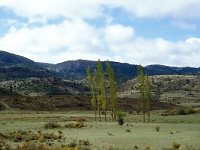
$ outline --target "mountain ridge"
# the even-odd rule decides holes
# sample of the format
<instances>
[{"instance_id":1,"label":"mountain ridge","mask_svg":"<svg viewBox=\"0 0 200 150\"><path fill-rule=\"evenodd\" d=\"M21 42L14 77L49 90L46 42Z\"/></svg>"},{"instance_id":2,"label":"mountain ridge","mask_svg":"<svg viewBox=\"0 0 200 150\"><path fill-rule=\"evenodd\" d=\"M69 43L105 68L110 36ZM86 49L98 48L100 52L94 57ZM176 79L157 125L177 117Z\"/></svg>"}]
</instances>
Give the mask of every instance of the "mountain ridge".
<instances>
[{"instance_id":1,"label":"mountain ridge","mask_svg":"<svg viewBox=\"0 0 200 150\"><path fill-rule=\"evenodd\" d=\"M82 95L89 95L89 89L86 84L86 68L89 67L93 71L96 67L97 61L83 60L84 59L66 61L61 63L55 64L43 63L39 62L35 62L25 57L2 51L0 51L0 94L5 93L5 95L12 95L35 96L58 95L69 95L73 96ZM199 80L200 76L200 68L188 67L173 67L162 65L154 64L156 65L149 65L144 67L146 74L153 77L155 82L154 87L154 91L158 90L162 92L161 95L161 100L167 99L171 102L175 99L184 99L180 96L185 95L185 101L196 100L198 96L198 90L200 86ZM109 61L115 73L116 79L118 86L118 95L125 96L137 96L137 88L133 85L137 85L135 77L137 76L137 65L133 64L124 63ZM105 72L105 76L107 79L106 66L106 61L102 61L103 68ZM173 97L168 95L175 95L172 93L176 93L177 97ZM171 75L184 75L182 76L169 76ZM163 88L164 84L168 89ZM192 75L193 77L185 76L187 75ZM169 90L171 87L172 91Z\"/></svg>"},{"instance_id":2,"label":"mountain ridge","mask_svg":"<svg viewBox=\"0 0 200 150\"><path fill-rule=\"evenodd\" d=\"M10 69L5 70L6 68L7 67L13 69L13 68L17 68L22 70L26 70L30 72L32 71L36 74L38 74L40 78L42 73L44 73L43 77L48 76L55 76L61 78L65 80L81 80L86 78L86 68L88 67L93 71L96 67L97 61L89 60L84 60L82 59L65 61L60 63L54 64L48 63L36 62L32 60L25 57L13 54L8 52L2 51L0 51L0 69L3 69L4 73L5 72ZM200 73L200 68L194 67L174 67L163 65L157 64L153 64L144 67L146 74L151 76L154 75L199 75ZM112 66L116 76L117 82L121 83L134 78L137 76L137 65L135 64L124 63L112 61L110 61L111 65ZM106 61L102 61L104 71L106 71ZM31 76L29 77L35 77L35 75ZM20 70L19 72L18 70L19 74L20 76ZM25 69L22 68L24 67ZM13 72L12 70L11 73Z\"/></svg>"}]
</instances>

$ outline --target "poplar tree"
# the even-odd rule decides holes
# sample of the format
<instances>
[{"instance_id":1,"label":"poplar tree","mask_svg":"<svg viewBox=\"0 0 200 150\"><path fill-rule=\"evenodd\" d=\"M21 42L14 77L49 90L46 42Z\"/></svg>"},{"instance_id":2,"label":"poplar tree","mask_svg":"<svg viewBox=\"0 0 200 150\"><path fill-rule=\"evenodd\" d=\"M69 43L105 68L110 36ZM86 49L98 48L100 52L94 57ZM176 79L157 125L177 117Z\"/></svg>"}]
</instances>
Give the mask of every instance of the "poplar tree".
<instances>
[{"instance_id":1,"label":"poplar tree","mask_svg":"<svg viewBox=\"0 0 200 150\"><path fill-rule=\"evenodd\" d=\"M142 110L143 116L143 120L145 123L145 112L146 108L145 99L145 92L144 85L145 87L144 82L144 70L142 66L140 65L138 65L137 70L138 78L137 78L139 85L139 91L141 96L140 97L141 102L140 103L141 106L140 106Z\"/></svg>"},{"instance_id":2,"label":"poplar tree","mask_svg":"<svg viewBox=\"0 0 200 150\"><path fill-rule=\"evenodd\" d=\"M94 110L95 120L96 122L96 114L97 116L96 107L96 97L95 84L94 75L92 75L89 66L86 71L87 75L88 82L89 84L89 88L90 86L92 96L91 103Z\"/></svg>"},{"instance_id":3,"label":"poplar tree","mask_svg":"<svg viewBox=\"0 0 200 150\"><path fill-rule=\"evenodd\" d=\"M150 122L150 112L151 100L152 96L151 93L152 89L152 85L151 81L150 81L148 76L145 76L146 82L146 87L145 85L146 89L146 93L145 91L146 95L146 100L147 110L148 122Z\"/></svg>"},{"instance_id":4,"label":"poplar tree","mask_svg":"<svg viewBox=\"0 0 200 150\"><path fill-rule=\"evenodd\" d=\"M142 66L140 64L137 69L138 76L137 80L138 79L139 86L139 90L141 97L140 95L141 103L141 107L143 115L143 119L144 123L146 121L145 117L146 111L147 113L149 123L150 121L150 109L151 93L151 83L147 75L144 75L144 70Z\"/></svg>"},{"instance_id":5,"label":"poplar tree","mask_svg":"<svg viewBox=\"0 0 200 150\"><path fill-rule=\"evenodd\" d=\"M94 89L96 97L97 103L97 108L99 119L100 121L101 119L101 97L100 93L101 93L99 84L101 79L100 80L100 76L99 73L97 69L95 69L94 72Z\"/></svg>"},{"instance_id":6,"label":"poplar tree","mask_svg":"<svg viewBox=\"0 0 200 150\"><path fill-rule=\"evenodd\" d=\"M105 121L107 117L106 116L106 104L107 106L106 97L105 82L105 78L102 64L100 60L98 60L97 67L97 69L100 79L99 85L100 89L100 98L101 106L104 112L105 117Z\"/></svg>"},{"instance_id":7,"label":"poplar tree","mask_svg":"<svg viewBox=\"0 0 200 150\"><path fill-rule=\"evenodd\" d=\"M111 107L112 115L111 113L112 117L112 120L115 121L116 121L116 101L117 103L116 98L116 88L115 77L114 72L111 66L109 61L106 61L107 73L108 73L109 83L109 89L110 99Z\"/></svg>"}]
</instances>

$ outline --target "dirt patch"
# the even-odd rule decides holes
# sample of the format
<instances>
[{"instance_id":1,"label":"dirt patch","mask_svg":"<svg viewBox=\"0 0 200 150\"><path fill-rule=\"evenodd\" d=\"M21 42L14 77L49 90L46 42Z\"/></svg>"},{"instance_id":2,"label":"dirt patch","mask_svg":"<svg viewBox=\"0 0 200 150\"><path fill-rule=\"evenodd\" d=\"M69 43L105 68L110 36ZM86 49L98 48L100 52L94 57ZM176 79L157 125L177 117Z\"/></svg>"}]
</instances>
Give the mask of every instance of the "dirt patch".
<instances>
[{"instance_id":1,"label":"dirt patch","mask_svg":"<svg viewBox=\"0 0 200 150\"><path fill-rule=\"evenodd\" d=\"M79 111L92 110L91 103L91 97L85 96L74 96L58 95L60 96L54 95L56 96L51 96L31 97L13 96L7 97L1 97L0 100L2 102L11 108L16 108L22 110L46 111L60 111L77 110ZM135 111L140 109L140 100L135 98L118 98L118 101L117 106L119 109L123 109L127 111ZM163 103L156 100L155 100L151 102L151 110L167 109L176 106L167 103ZM3 106L0 102L0 108L2 107L3 109ZM109 104L108 107L110 106Z\"/></svg>"}]
</instances>

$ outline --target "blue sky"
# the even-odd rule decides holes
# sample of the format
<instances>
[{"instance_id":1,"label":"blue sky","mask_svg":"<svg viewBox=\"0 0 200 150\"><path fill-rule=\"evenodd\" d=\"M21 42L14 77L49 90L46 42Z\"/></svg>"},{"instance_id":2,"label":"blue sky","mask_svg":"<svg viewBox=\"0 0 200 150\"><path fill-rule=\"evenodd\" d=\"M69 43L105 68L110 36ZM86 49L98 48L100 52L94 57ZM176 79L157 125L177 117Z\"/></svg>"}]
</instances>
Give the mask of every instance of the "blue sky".
<instances>
[{"instance_id":1,"label":"blue sky","mask_svg":"<svg viewBox=\"0 0 200 150\"><path fill-rule=\"evenodd\" d=\"M109 60L129 63L146 65L153 64L160 64L174 66L187 66L200 67L200 0L183 0L179 1L169 0L162 1L158 0L114 0L110 1L106 0L72 0L74 1L65 0L0 0L0 49L27 57L36 61L52 63L57 63L69 60L83 59L96 60L100 58L102 60Z\"/></svg>"}]
</instances>

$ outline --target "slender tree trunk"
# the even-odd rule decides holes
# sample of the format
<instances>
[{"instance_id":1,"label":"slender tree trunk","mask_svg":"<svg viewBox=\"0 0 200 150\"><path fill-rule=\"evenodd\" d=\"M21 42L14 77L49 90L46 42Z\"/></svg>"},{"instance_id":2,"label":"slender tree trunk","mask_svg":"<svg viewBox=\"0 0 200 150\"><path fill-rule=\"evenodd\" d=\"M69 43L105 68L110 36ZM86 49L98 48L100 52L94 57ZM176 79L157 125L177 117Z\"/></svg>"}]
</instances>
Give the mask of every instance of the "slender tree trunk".
<instances>
[{"instance_id":1,"label":"slender tree trunk","mask_svg":"<svg viewBox=\"0 0 200 150\"><path fill-rule=\"evenodd\" d=\"M150 99L148 102L148 122L150 122Z\"/></svg>"},{"instance_id":2,"label":"slender tree trunk","mask_svg":"<svg viewBox=\"0 0 200 150\"><path fill-rule=\"evenodd\" d=\"M107 121L107 114L106 110L104 111L105 115L105 121Z\"/></svg>"},{"instance_id":3,"label":"slender tree trunk","mask_svg":"<svg viewBox=\"0 0 200 150\"><path fill-rule=\"evenodd\" d=\"M118 120L117 119L116 112L117 114L116 109L116 107L114 105L114 111L113 109L114 113L114 121Z\"/></svg>"},{"instance_id":4,"label":"slender tree trunk","mask_svg":"<svg viewBox=\"0 0 200 150\"><path fill-rule=\"evenodd\" d=\"M112 121L114 121L114 111L112 106L111 111Z\"/></svg>"},{"instance_id":5,"label":"slender tree trunk","mask_svg":"<svg viewBox=\"0 0 200 150\"><path fill-rule=\"evenodd\" d=\"M98 110L99 120L101 120L101 114L100 105L100 101L98 99Z\"/></svg>"},{"instance_id":6,"label":"slender tree trunk","mask_svg":"<svg viewBox=\"0 0 200 150\"><path fill-rule=\"evenodd\" d=\"M150 122L150 110L148 113L148 122Z\"/></svg>"},{"instance_id":7,"label":"slender tree trunk","mask_svg":"<svg viewBox=\"0 0 200 150\"><path fill-rule=\"evenodd\" d=\"M146 122L146 115L145 117L146 114L145 109L146 111L145 107L145 103L141 104L143 105L143 122Z\"/></svg>"},{"instance_id":8,"label":"slender tree trunk","mask_svg":"<svg viewBox=\"0 0 200 150\"><path fill-rule=\"evenodd\" d=\"M143 122L147 121L145 119L145 112L143 110Z\"/></svg>"},{"instance_id":9,"label":"slender tree trunk","mask_svg":"<svg viewBox=\"0 0 200 150\"><path fill-rule=\"evenodd\" d=\"M95 117L95 123L97 120L97 118L96 120L97 116L96 106L94 107Z\"/></svg>"}]
</instances>

